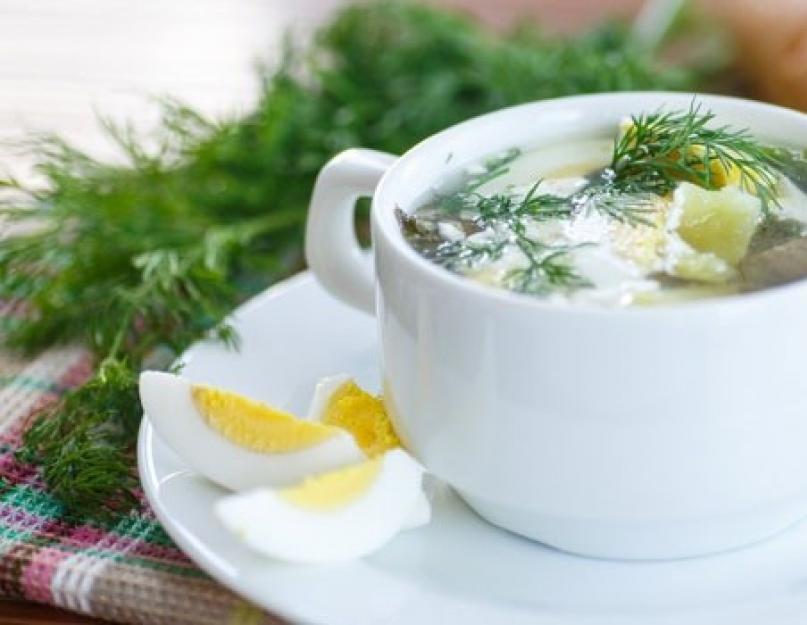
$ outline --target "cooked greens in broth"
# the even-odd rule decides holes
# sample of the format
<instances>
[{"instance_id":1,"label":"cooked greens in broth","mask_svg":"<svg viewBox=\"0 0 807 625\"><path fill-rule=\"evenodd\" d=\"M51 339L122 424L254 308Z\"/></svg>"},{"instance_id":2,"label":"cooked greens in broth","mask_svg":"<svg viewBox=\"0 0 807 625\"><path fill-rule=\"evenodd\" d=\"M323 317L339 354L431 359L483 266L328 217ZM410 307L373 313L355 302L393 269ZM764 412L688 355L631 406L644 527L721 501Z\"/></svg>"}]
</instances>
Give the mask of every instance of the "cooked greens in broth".
<instances>
[{"instance_id":1,"label":"cooked greens in broth","mask_svg":"<svg viewBox=\"0 0 807 625\"><path fill-rule=\"evenodd\" d=\"M686 111L641 113L625 120L615 132L617 138L576 141L527 150L511 149L465 170L458 181L436 193L411 214L397 212L404 236L420 254L437 264L477 282L549 299L615 306L653 305L753 291L797 280L807 275L807 153L762 144L747 131L717 124L713 114L694 104Z\"/></svg>"}]
</instances>

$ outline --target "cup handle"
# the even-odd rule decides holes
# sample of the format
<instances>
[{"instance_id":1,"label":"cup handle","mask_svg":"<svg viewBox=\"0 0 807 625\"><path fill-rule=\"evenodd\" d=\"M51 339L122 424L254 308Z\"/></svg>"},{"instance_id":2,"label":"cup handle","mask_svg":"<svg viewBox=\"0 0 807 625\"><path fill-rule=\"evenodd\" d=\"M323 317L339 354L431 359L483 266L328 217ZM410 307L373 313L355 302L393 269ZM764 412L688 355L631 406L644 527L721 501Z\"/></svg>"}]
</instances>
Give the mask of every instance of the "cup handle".
<instances>
[{"instance_id":1,"label":"cup handle","mask_svg":"<svg viewBox=\"0 0 807 625\"><path fill-rule=\"evenodd\" d=\"M308 265L321 284L335 297L356 308L370 314L375 314L375 280L372 259L359 245L354 226L355 203L359 197L372 196L382 176L398 157L374 150L354 148L342 152L329 161L321 170L315 183L307 221L305 241L305 254Z\"/></svg>"}]
</instances>

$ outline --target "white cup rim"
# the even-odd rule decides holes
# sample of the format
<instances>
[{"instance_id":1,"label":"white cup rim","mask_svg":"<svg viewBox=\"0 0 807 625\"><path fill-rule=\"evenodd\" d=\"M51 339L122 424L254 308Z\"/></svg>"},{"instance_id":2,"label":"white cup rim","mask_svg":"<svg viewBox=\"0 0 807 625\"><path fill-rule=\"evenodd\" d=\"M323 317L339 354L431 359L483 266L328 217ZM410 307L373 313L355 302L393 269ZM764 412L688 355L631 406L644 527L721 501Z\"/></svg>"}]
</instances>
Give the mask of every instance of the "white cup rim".
<instances>
[{"instance_id":1,"label":"white cup rim","mask_svg":"<svg viewBox=\"0 0 807 625\"><path fill-rule=\"evenodd\" d=\"M371 215L374 244L392 248L417 271L417 276L437 288L460 289L475 293L484 301L550 313L600 316L629 314L646 317L666 317L672 314L711 312L771 305L807 290L807 278L757 291L688 301L666 306L648 307L615 307L584 305L574 303L564 304L479 283L456 274L424 258L404 238L394 213L399 173L431 152L438 150L458 134L476 132L484 124L503 120L519 112L530 110L535 113L553 109L582 107L595 109L600 106L622 104L627 115L670 105L678 108L687 107L694 99L706 108L730 109L735 113L742 113L750 117L747 126L752 132L762 118L776 119L788 124L802 126L807 133L807 114L776 105L743 98L688 92L634 91L579 95L527 103L502 109L467 120L428 137L405 152L382 177L374 193ZM491 152L481 149L472 160L488 156ZM645 102L652 106L640 105L636 106L636 102ZM517 140L512 147L518 147Z\"/></svg>"}]
</instances>

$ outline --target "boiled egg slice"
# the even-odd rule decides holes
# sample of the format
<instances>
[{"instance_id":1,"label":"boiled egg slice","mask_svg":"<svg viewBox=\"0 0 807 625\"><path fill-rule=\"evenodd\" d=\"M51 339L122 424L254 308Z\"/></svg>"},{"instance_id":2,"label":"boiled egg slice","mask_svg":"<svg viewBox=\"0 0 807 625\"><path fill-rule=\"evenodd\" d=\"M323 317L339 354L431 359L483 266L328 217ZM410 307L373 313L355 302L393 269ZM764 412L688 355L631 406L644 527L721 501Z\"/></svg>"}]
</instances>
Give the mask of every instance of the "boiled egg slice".
<instances>
[{"instance_id":1,"label":"boiled egg slice","mask_svg":"<svg viewBox=\"0 0 807 625\"><path fill-rule=\"evenodd\" d=\"M370 458L394 448L401 447L401 443L394 430L381 397L372 395L359 387L353 379L343 374L322 379L316 386L309 412L309 419L326 425L339 427L350 431L361 448Z\"/></svg>"},{"instance_id":2,"label":"boiled egg slice","mask_svg":"<svg viewBox=\"0 0 807 625\"><path fill-rule=\"evenodd\" d=\"M283 411L228 391L192 382L180 376L168 373L147 371L140 376L140 396L143 407L156 431L178 456L207 478L226 488L237 491L263 486L280 487L298 483L307 477L364 461L367 456L350 433L341 427L305 420Z\"/></svg>"},{"instance_id":3,"label":"boiled egg slice","mask_svg":"<svg viewBox=\"0 0 807 625\"><path fill-rule=\"evenodd\" d=\"M266 556L285 561L301 563L329 563L359 558L381 548L402 529L412 526L416 517L422 524L429 520L429 503L423 491L423 469L409 454L400 449L394 449L376 457L351 466L308 478L295 487L279 489L262 488L221 498L215 507L215 513L225 527L252 549Z\"/></svg>"}]
</instances>

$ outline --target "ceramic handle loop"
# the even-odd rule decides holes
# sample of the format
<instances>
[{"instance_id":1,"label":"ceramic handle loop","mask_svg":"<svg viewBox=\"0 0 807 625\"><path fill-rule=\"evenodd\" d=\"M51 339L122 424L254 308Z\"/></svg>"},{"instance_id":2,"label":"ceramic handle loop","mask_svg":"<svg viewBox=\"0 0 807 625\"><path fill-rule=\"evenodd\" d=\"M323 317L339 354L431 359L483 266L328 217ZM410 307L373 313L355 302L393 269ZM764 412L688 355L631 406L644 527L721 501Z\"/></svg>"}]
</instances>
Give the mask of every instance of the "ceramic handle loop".
<instances>
[{"instance_id":1,"label":"ceramic handle loop","mask_svg":"<svg viewBox=\"0 0 807 625\"><path fill-rule=\"evenodd\" d=\"M358 198L373 195L378 182L397 157L386 153L365 149L351 149L341 153L328 162L319 173L315 184L307 221L305 248L306 259L310 268L323 286L333 295L345 303L370 314L375 314L375 278L371 259L360 246L355 232L354 221L355 204Z\"/></svg>"}]
</instances>

